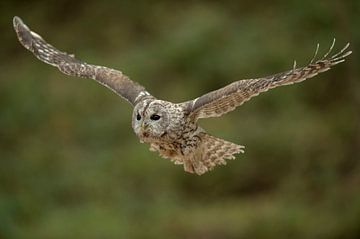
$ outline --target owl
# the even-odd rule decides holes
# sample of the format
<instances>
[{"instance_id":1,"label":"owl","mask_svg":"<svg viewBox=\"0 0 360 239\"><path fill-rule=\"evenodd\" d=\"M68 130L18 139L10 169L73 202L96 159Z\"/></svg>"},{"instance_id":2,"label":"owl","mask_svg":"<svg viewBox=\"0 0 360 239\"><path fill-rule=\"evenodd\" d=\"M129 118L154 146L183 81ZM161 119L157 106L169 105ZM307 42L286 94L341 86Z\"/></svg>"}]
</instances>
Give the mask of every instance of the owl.
<instances>
[{"instance_id":1,"label":"owl","mask_svg":"<svg viewBox=\"0 0 360 239\"><path fill-rule=\"evenodd\" d=\"M132 128L142 143L149 143L151 151L157 151L161 157L170 159L173 163L183 165L185 171L201 175L211 170L218 165L225 165L227 159L235 159L235 154L244 153L244 146L240 145L212 136L198 125L199 118L218 117L233 110L254 96L273 88L303 81L329 69L333 66L344 61L352 52L348 50L349 43L336 54L330 55L335 43L335 38L327 53L321 58L317 60L318 44L314 56L308 65L304 67L296 67L296 61L291 70L265 77L237 81L192 100L180 103L174 103L158 99L152 95L140 84L131 80L120 71L101 66L90 64L77 59L73 54L68 54L57 49L48 43L39 35L28 28L19 17L14 17L13 24L20 43L40 60L48 64L56 67L62 72L67 75L93 79L113 91L126 100L133 106L132 123Z\"/></svg>"}]
</instances>

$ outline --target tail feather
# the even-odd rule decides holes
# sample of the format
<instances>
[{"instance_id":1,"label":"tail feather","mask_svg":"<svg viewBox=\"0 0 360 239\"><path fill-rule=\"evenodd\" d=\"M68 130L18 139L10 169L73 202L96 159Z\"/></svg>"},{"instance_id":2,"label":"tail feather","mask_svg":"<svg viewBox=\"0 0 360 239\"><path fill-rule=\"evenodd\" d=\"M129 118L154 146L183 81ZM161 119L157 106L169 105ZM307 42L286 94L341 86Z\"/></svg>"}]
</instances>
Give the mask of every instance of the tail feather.
<instances>
[{"instance_id":1,"label":"tail feather","mask_svg":"<svg viewBox=\"0 0 360 239\"><path fill-rule=\"evenodd\" d=\"M192 167L194 172L199 175L211 170L218 165L226 165L226 159L235 159L234 154L244 153L244 146L235 144L216 137L210 135L206 133L202 133L199 135L201 139L201 143L195 152L195 154L191 161ZM186 172L187 171L185 167Z\"/></svg>"}]
</instances>

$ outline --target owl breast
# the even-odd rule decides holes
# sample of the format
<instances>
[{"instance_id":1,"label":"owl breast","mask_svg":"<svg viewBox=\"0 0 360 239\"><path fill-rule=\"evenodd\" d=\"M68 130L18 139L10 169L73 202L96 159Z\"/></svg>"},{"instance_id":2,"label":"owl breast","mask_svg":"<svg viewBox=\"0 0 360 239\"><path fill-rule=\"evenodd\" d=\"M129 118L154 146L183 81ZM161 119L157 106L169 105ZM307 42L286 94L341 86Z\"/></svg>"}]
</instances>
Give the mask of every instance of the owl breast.
<instances>
[{"instance_id":1,"label":"owl breast","mask_svg":"<svg viewBox=\"0 0 360 239\"><path fill-rule=\"evenodd\" d=\"M184 109L181 105L159 100L149 99L143 102L137 107L135 107L133 118L133 126L134 130L141 142L150 144L150 151L157 151L162 157L167 158L176 163L182 163L184 157L187 153L190 147L195 146L198 139L195 135L198 128L196 124L189 120ZM157 120L150 120L154 119L154 115L158 115Z\"/></svg>"},{"instance_id":2,"label":"owl breast","mask_svg":"<svg viewBox=\"0 0 360 239\"><path fill-rule=\"evenodd\" d=\"M143 138L144 142L149 142L151 151L156 151L163 157L169 159L176 164L183 164L189 154L192 154L196 149L200 143L200 137L197 135L201 132L203 132L203 130L195 125L190 124L181 131L176 133L170 133L165 135L159 139L144 139Z\"/></svg>"}]
</instances>

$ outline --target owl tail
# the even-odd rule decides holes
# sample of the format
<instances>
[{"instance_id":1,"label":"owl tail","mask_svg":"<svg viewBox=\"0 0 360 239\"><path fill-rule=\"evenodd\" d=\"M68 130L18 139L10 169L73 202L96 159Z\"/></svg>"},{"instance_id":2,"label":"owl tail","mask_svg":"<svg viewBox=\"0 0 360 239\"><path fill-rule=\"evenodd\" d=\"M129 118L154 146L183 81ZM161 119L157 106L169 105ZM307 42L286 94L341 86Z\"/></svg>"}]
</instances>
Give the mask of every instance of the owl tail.
<instances>
[{"instance_id":1,"label":"owl tail","mask_svg":"<svg viewBox=\"0 0 360 239\"><path fill-rule=\"evenodd\" d=\"M199 175L211 170L218 165L226 165L226 159L235 159L234 154L243 153L245 146L235 144L216 137L210 135L206 133L200 133L199 135L201 142L197 149L196 149L192 158L184 164L185 171L194 172Z\"/></svg>"}]
</instances>

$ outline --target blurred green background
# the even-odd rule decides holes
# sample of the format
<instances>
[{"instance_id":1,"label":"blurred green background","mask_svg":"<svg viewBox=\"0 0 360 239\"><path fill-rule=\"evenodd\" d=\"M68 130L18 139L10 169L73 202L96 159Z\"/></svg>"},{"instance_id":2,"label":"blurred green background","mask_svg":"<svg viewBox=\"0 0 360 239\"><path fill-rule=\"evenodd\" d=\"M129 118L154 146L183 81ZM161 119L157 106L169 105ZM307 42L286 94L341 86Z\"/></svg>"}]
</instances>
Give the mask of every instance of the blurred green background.
<instances>
[{"instance_id":1,"label":"blurred green background","mask_svg":"<svg viewBox=\"0 0 360 239\"><path fill-rule=\"evenodd\" d=\"M360 0L316 1L311 0L245 1L75 1L0 1L0 27L1 31L0 66L0 238L294 238L360 238L360 29ZM148 146L140 143L130 128L132 109L129 104L96 82L65 76L52 67L40 62L20 45L12 28L13 15L19 15L31 28L60 49L73 53L85 61L120 69L160 98L176 102L185 101L239 79L260 77L290 69L295 58L300 66L309 63L318 41L323 54L336 36L338 50L350 40L353 53L346 62L315 78L297 85L278 88L253 99L235 111L220 118L203 120L199 123L212 134L246 146L246 153L222 167L200 177L185 173L182 168L148 151Z\"/></svg>"}]
</instances>

